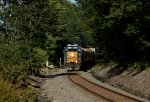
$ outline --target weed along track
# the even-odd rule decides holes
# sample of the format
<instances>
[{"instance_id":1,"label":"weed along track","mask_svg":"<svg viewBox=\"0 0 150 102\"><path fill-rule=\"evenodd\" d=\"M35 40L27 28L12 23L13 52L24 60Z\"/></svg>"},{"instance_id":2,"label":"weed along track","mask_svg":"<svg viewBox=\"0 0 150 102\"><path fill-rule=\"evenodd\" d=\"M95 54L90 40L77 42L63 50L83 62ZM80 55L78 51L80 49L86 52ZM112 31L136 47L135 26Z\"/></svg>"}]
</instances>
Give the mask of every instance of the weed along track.
<instances>
[{"instance_id":1,"label":"weed along track","mask_svg":"<svg viewBox=\"0 0 150 102\"><path fill-rule=\"evenodd\" d=\"M93 93L98 96L100 96L100 97L105 99L106 101L113 102L141 102L140 100L132 98L128 96L126 96L117 92L111 90L98 85L91 82L86 79L81 77L78 73L77 71L68 71L68 78L76 84L85 89Z\"/></svg>"}]
</instances>

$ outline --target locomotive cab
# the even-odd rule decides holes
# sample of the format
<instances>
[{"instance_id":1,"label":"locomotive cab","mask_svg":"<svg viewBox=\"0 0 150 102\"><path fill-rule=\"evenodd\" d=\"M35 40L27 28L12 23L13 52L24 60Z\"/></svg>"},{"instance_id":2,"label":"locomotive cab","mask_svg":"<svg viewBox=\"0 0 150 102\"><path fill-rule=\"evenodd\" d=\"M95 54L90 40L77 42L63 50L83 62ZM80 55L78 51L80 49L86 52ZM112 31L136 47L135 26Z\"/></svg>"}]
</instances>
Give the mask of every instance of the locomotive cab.
<instances>
[{"instance_id":1,"label":"locomotive cab","mask_svg":"<svg viewBox=\"0 0 150 102\"><path fill-rule=\"evenodd\" d=\"M81 50L80 46L77 45L79 44L72 44L74 45L69 44L65 47L64 48L64 52L63 50L64 56L64 65L69 67L73 69L77 69L78 70L80 65L81 59Z\"/></svg>"}]
</instances>

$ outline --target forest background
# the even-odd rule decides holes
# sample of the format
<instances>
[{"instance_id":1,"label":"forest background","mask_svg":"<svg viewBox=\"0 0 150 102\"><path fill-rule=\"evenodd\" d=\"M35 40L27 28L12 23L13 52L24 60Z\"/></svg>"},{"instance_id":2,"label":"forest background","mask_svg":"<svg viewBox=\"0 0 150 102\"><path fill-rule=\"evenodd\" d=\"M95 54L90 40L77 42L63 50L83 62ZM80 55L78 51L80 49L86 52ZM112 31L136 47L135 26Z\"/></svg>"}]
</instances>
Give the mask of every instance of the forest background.
<instances>
[{"instance_id":1,"label":"forest background","mask_svg":"<svg viewBox=\"0 0 150 102\"><path fill-rule=\"evenodd\" d=\"M58 65L59 58L63 58L62 50L65 45L69 43L76 43L83 47L96 47L98 51L102 63L113 61L121 64L125 66L133 66L141 70L149 66L150 62L150 36L149 32L150 26L150 0L84 0L76 0L76 4L72 3L67 0L21 0L19 3L18 0L9 0L9 7L3 8L3 12L0 12L1 20L5 22L0 22L0 78L4 80L8 80L14 84L18 84L18 87L23 84L29 74L36 74L34 70L44 67L47 60L52 64Z\"/></svg>"}]
</instances>

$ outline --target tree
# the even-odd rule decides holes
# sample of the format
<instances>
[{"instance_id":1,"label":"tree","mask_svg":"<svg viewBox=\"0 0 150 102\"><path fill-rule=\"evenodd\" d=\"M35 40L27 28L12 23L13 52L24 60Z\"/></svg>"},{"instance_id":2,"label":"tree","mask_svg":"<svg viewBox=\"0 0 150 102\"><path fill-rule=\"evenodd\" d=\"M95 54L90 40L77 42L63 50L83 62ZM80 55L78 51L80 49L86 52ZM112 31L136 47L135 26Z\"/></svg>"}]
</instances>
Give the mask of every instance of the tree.
<instances>
[{"instance_id":1,"label":"tree","mask_svg":"<svg viewBox=\"0 0 150 102\"><path fill-rule=\"evenodd\" d=\"M14 82L21 78L19 77L25 76L22 78L25 78L27 74L43 66L49 58L51 62L54 57L54 52L56 37L53 35L55 35L58 17L57 10L60 11L56 8L53 8L52 2L44 0L42 1L35 0L29 1L23 0L23 3L19 5L13 2L12 3L3 13L7 27L7 28L12 30L8 32L10 38L9 43L10 44L6 44L3 40L3 35L0 35L0 52L1 50L0 59L0 72L3 77L9 79ZM6 16L9 15L9 12L11 12L12 16ZM24 74L22 76L22 73L26 73Z\"/></svg>"},{"instance_id":2,"label":"tree","mask_svg":"<svg viewBox=\"0 0 150 102\"><path fill-rule=\"evenodd\" d=\"M139 0L131 0L133 1L127 0L108 0L102 1L104 0L99 0L95 2L94 0L77 0L78 3L78 7L84 11L86 15L84 16L88 16L87 23L91 28L94 33L95 39L100 49L101 54L104 58L106 60L113 60L122 63L132 63L137 62L148 63L150 60L150 58L148 57L150 53L148 53L150 48L149 49L149 45L150 41L146 38L149 38L148 30L150 22L149 21L149 10L150 4L148 0L143 0L145 1Z\"/></svg>"}]
</instances>

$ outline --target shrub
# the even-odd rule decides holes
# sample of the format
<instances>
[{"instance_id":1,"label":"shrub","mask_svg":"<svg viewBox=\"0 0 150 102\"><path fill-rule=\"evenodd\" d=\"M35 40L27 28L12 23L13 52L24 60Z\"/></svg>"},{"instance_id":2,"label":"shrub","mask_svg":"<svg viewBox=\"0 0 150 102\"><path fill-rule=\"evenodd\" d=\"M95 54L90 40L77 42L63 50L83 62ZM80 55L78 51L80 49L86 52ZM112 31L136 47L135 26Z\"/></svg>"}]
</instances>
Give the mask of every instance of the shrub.
<instances>
[{"instance_id":1,"label":"shrub","mask_svg":"<svg viewBox=\"0 0 150 102\"><path fill-rule=\"evenodd\" d=\"M36 102L36 98L37 94L34 88L30 86L29 85L27 89L19 89L17 88L9 82L5 81L5 83L1 78L0 80L0 102Z\"/></svg>"}]
</instances>

